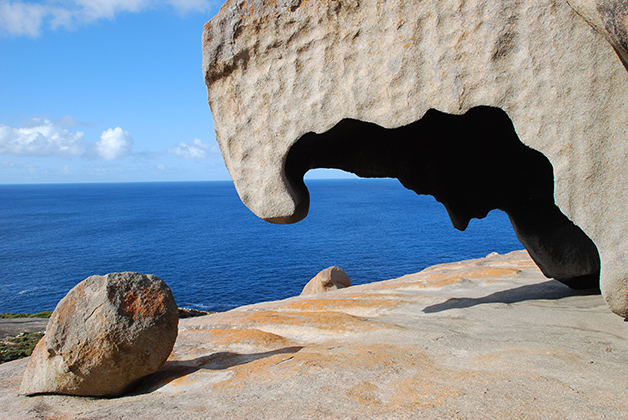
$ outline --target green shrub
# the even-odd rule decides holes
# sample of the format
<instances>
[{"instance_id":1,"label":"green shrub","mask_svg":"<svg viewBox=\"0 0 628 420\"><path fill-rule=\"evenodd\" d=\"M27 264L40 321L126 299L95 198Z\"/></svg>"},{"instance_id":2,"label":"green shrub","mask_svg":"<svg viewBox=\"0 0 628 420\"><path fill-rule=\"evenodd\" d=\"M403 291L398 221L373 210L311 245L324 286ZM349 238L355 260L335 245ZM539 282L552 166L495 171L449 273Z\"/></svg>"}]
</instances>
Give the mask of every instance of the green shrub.
<instances>
[{"instance_id":1,"label":"green shrub","mask_svg":"<svg viewBox=\"0 0 628 420\"><path fill-rule=\"evenodd\" d=\"M23 313L18 314L14 313L0 313L0 319L5 319L26 318L50 318L52 312L40 312L35 314Z\"/></svg>"},{"instance_id":2,"label":"green shrub","mask_svg":"<svg viewBox=\"0 0 628 420\"><path fill-rule=\"evenodd\" d=\"M0 342L0 364L6 362L30 356L34 348L43 336L44 334L39 332L33 333L20 332L17 336L5 340Z\"/></svg>"}]
</instances>

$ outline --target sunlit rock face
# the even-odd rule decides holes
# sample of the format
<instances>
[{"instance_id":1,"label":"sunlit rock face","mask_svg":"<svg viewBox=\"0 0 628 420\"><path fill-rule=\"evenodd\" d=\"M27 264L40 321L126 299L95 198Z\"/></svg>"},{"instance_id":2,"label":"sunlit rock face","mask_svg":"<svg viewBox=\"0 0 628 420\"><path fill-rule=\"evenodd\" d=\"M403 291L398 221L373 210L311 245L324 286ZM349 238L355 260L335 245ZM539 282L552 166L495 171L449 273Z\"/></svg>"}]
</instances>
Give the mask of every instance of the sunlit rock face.
<instances>
[{"instance_id":1,"label":"sunlit rock face","mask_svg":"<svg viewBox=\"0 0 628 420\"><path fill-rule=\"evenodd\" d=\"M335 266L331 266L321 271L307 283L301 293L301 296L310 295L346 288L351 286L351 281L349 277L342 268Z\"/></svg>"},{"instance_id":2,"label":"sunlit rock face","mask_svg":"<svg viewBox=\"0 0 628 420\"><path fill-rule=\"evenodd\" d=\"M181 319L174 349L163 367L121 398L80 398L54 395L20 396L17 392L29 359L0 364L0 419L45 419L64 420L87 419L211 420L238 419L256 420L399 419L441 420L446 419L625 419L628 411L626 323L608 311L599 295L569 289L558 282L545 279L523 250L507 254L439 265L399 278L273 302L262 302L211 315Z\"/></svg>"},{"instance_id":3,"label":"sunlit rock face","mask_svg":"<svg viewBox=\"0 0 628 420\"><path fill-rule=\"evenodd\" d=\"M306 216L310 198L301 177L309 168L336 167L369 177L395 177L415 192L433 195L446 206L455 226L464 230L469 218L482 217L494 207L507 211L519 237L543 272L575 288L600 287L613 312L628 317L628 249L626 191L627 180L628 75L616 51L623 43L623 10L612 2L572 2L599 34L564 1L540 0L525 2L505 0L466 1L442 0L415 2L391 1L292 1L228 1L205 29L203 38L204 70L218 142L241 199L257 216L275 223L293 223Z\"/></svg>"},{"instance_id":4,"label":"sunlit rock face","mask_svg":"<svg viewBox=\"0 0 628 420\"><path fill-rule=\"evenodd\" d=\"M91 276L73 287L56 307L47 325L46 334L34 349L21 383L20 392L27 395L42 394L60 394L96 397L119 395L128 390L142 378L155 372L164 364L172 349L178 333L178 309L170 288L159 278L150 274L125 272ZM19 418L19 416L3 416L0 412L0 418Z\"/></svg>"}]
</instances>

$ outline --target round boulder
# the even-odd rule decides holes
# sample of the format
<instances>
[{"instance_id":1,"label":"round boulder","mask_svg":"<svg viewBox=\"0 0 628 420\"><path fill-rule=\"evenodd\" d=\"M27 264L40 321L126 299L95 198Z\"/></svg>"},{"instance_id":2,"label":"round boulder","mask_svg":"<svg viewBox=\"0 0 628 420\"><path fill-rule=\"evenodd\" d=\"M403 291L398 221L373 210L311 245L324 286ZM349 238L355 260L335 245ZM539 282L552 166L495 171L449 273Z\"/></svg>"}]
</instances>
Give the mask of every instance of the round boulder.
<instances>
[{"instance_id":1,"label":"round boulder","mask_svg":"<svg viewBox=\"0 0 628 420\"><path fill-rule=\"evenodd\" d=\"M114 396L123 393L145 376L153 373L161 367L171 352L178 333L178 309L170 289L162 280L153 275L125 272L90 277L78 284L59 302L48 323L46 334L34 349L22 382L20 392L26 394L52 393L85 396Z\"/></svg>"},{"instance_id":2,"label":"round boulder","mask_svg":"<svg viewBox=\"0 0 628 420\"><path fill-rule=\"evenodd\" d=\"M351 281L348 275L344 271L343 269L337 266L332 266L323 270L308 282L302 291L300 296L315 294L338 289L345 288L351 286Z\"/></svg>"}]
</instances>

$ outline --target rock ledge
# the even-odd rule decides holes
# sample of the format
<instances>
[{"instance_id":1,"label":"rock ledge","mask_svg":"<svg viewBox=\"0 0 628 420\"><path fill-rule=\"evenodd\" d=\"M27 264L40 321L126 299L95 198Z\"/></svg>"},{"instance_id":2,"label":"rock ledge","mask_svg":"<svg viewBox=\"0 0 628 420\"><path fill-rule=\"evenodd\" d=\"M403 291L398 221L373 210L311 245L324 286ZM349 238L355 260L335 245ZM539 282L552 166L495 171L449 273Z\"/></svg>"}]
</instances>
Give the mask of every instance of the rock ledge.
<instances>
[{"instance_id":1,"label":"rock ledge","mask_svg":"<svg viewBox=\"0 0 628 420\"><path fill-rule=\"evenodd\" d=\"M144 380L133 394L113 399L90 399L48 395L24 397L17 394L27 360L14 361L0 366L0 418L23 419L45 418L66 419L134 418L151 419L324 419L337 418L386 419L416 418L427 419L555 419L628 418L628 392L625 386L628 355L628 325L608 311L601 296L573 291L557 281L545 279L524 251L480 259L440 265L401 278L347 288L322 294L252 305L226 312L179 321L179 335L170 359L157 373Z\"/></svg>"}]
</instances>

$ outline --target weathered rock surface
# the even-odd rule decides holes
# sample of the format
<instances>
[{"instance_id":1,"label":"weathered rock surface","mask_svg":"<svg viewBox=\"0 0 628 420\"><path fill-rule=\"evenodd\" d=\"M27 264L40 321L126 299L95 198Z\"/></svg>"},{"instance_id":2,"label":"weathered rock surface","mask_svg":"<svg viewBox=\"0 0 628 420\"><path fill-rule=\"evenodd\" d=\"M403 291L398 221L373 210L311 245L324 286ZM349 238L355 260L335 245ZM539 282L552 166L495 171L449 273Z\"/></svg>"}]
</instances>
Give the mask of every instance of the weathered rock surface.
<instances>
[{"instance_id":1,"label":"weathered rock surface","mask_svg":"<svg viewBox=\"0 0 628 420\"><path fill-rule=\"evenodd\" d=\"M626 46L625 2L602 0L569 0L598 33L563 0L433 0L417 2L365 0L289 1L229 0L205 28L203 46L206 83L218 141L241 200L261 218L278 223L292 223L306 216L310 199L302 178L304 171L318 167L339 168L372 177L398 177L407 188L433 195L446 206L455 226L463 230L471 217L482 217L494 207L507 211L519 238L545 274L574 287L600 286L611 311L628 317L628 164L628 74L615 50Z\"/></svg>"},{"instance_id":2,"label":"weathered rock surface","mask_svg":"<svg viewBox=\"0 0 628 420\"><path fill-rule=\"evenodd\" d=\"M180 333L169 361L155 374L145 379L132 393L115 399L88 399L54 395L18 396L20 380L27 364L25 359L0 365L0 418L14 420L44 418L65 419L277 419L543 419L627 419L628 325L608 311L601 296L575 291L556 281L545 279L524 251L511 254L436 266L401 278L347 288L318 295L252 305L209 316L180 320Z\"/></svg>"},{"instance_id":3,"label":"weathered rock surface","mask_svg":"<svg viewBox=\"0 0 628 420\"><path fill-rule=\"evenodd\" d=\"M122 393L144 376L154 373L166 360L174 345L178 330L178 310L170 288L157 276L126 272L90 277L78 284L59 302L48 323L46 334L34 349L24 376L20 390L21 394L54 393L85 396L110 396Z\"/></svg>"},{"instance_id":4,"label":"weathered rock surface","mask_svg":"<svg viewBox=\"0 0 628 420\"><path fill-rule=\"evenodd\" d=\"M598 32L604 36L607 40L617 51L626 67L628 60L628 6L625 1L619 0L567 0L570 5Z\"/></svg>"},{"instance_id":5,"label":"weathered rock surface","mask_svg":"<svg viewBox=\"0 0 628 420\"><path fill-rule=\"evenodd\" d=\"M301 293L301 296L315 294L339 289L349 287L351 286L351 281L348 275L340 267L332 266L323 270L308 282Z\"/></svg>"}]
</instances>

